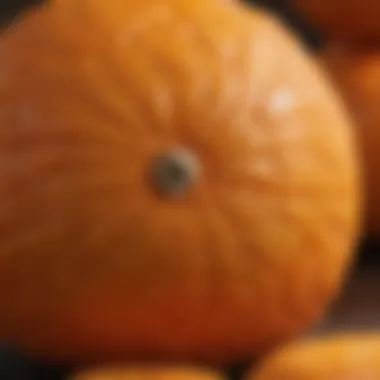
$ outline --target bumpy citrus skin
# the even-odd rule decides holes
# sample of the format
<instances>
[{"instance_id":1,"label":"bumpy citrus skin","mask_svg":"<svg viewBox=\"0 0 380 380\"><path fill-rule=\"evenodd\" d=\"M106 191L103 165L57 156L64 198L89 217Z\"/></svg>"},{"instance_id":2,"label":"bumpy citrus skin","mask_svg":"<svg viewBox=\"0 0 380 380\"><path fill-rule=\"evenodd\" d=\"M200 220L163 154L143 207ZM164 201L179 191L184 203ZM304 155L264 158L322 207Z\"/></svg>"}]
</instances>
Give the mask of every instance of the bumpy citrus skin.
<instances>
[{"instance_id":1,"label":"bumpy citrus skin","mask_svg":"<svg viewBox=\"0 0 380 380\"><path fill-rule=\"evenodd\" d=\"M318 68L289 33L271 17L238 4L209 0L139 0L54 0L12 25L0 38L0 112L2 123L0 138L0 196L3 201L0 214L0 336L17 347L53 360L101 361L108 358L205 360L226 363L253 355L289 337L318 318L338 290L348 265L357 231L358 201L357 166L348 116ZM192 152L197 173L188 187L175 194L158 192L151 180L152 161L169 151Z\"/></svg>"},{"instance_id":2,"label":"bumpy citrus skin","mask_svg":"<svg viewBox=\"0 0 380 380\"><path fill-rule=\"evenodd\" d=\"M380 54L375 50L364 48L355 48L338 44L329 44L320 55L320 62L328 72L336 87L341 93L356 122L356 133L363 162L366 192L365 197L366 205L365 209L366 231L372 237L380 237L380 178L379 174L380 164L380 111L379 107L380 101Z\"/></svg>"},{"instance_id":3,"label":"bumpy citrus skin","mask_svg":"<svg viewBox=\"0 0 380 380\"><path fill-rule=\"evenodd\" d=\"M154 365L141 367L133 366L134 367L118 366L102 367L85 370L69 377L69 380L180 380L225 380L222 374L215 371L193 367L175 366L160 366Z\"/></svg>"},{"instance_id":4,"label":"bumpy citrus skin","mask_svg":"<svg viewBox=\"0 0 380 380\"><path fill-rule=\"evenodd\" d=\"M295 7L301 12L317 27L323 30L330 36L345 42L351 42L363 44L378 44L380 41L380 25L379 21L380 13L380 2L377 0L291 0Z\"/></svg>"},{"instance_id":5,"label":"bumpy citrus skin","mask_svg":"<svg viewBox=\"0 0 380 380\"><path fill-rule=\"evenodd\" d=\"M380 378L380 335L376 332L348 332L344 333L336 333L328 336L296 342L272 355L265 360L260 369L247 376L247 380L331 380L376 379Z\"/></svg>"}]
</instances>

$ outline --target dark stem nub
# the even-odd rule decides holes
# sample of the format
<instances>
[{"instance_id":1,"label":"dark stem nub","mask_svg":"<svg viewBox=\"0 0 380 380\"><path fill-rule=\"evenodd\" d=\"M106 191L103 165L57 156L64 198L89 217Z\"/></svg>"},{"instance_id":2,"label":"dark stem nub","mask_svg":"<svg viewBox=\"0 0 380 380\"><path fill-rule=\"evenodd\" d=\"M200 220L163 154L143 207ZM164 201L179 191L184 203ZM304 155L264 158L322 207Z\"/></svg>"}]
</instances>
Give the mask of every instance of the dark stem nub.
<instances>
[{"instance_id":1,"label":"dark stem nub","mask_svg":"<svg viewBox=\"0 0 380 380\"><path fill-rule=\"evenodd\" d=\"M177 197L185 194L194 186L199 175L200 169L197 157L192 152L182 148L176 148L158 155L152 161L150 169L150 181L156 191L160 196L171 197Z\"/></svg>"}]
</instances>

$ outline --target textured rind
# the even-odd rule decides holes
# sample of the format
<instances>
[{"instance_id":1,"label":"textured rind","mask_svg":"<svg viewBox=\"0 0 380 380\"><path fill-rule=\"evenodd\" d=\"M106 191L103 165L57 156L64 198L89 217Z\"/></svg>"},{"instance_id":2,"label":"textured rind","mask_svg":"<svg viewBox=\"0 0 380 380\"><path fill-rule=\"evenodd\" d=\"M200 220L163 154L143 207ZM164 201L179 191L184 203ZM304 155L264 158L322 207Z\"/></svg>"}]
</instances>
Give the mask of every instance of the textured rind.
<instances>
[{"instance_id":1,"label":"textured rind","mask_svg":"<svg viewBox=\"0 0 380 380\"><path fill-rule=\"evenodd\" d=\"M246 380L330 380L377 379L380 377L380 336L377 331L367 332L354 331L352 332L343 332L317 338L313 338L293 343L267 358L263 363L261 368L257 371L256 370L247 376Z\"/></svg>"},{"instance_id":2,"label":"textured rind","mask_svg":"<svg viewBox=\"0 0 380 380\"><path fill-rule=\"evenodd\" d=\"M225 380L223 376L216 371L210 370L203 368L189 367L173 365L174 366L164 366L160 365L158 365L140 367L134 366L130 367L126 366L117 366L93 368L82 371L69 377L69 380L179 380Z\"/></svg>"},{"instance_id":3,"label":"textured rind","mask_svg":"<svg viewBox=\"0 0 380 380\"><path fill-rule=\"evenodd\" d=\"M0 220L0 336L20 348L57 360L102 360L108 357L193 359L228 362L252 356L290 336L319 317L337 291L347 268L357 231L358 211L357 167L349 121L337 98L317 67L286 29L270 16L236 4L199 0L141 0L137 2L118 0L55 0L39 12L33 12L2 36L0 42L0 194L2 201ZM178 145L195 151L203 165L199 184L178 202L156 196L146 177L152 157Z\"/></svg>"},{"instance_id":4,"label":"textured rind","mask_svg":"<svg viewBox=\"0 0 380 380\"><path fill-rule=\"evenodd\" d=\"M363 162L365 186L365 210L366 233L377 238L380 234L380 197L379 156L380 141L379 143L380 111L379 107L380 99L380 54L372 49L364 48L354 48L339 44L331 43L320 53L319 60L343 98L346 102L347 106L355 120L356 134L359 145L361 158Z\"/></svg>"},{"instance_id":5,"label":"textured rind","mask_svg":"<svg viewBox=\"0 0 380 380\"><path fill-rule=\"evenodd\" d=\"M380 2L376 0L291 0L289 1L315 26L325 32L330 36L341 41L352 42L357 44L364 43L376 46L380 40L380 25L379 21L380 13Z\"/></svg>"}]
</instances>

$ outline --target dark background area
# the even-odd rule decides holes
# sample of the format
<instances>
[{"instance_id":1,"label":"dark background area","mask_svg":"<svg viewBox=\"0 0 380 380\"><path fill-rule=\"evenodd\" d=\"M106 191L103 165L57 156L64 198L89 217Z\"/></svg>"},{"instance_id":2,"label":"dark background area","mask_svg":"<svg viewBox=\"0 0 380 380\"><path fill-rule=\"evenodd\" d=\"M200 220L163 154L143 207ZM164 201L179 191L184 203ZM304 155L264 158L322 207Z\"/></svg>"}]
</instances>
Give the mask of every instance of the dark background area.
<instances>
[{"instance_id":1,"label":"dark background area","mask_svg":"<svg viewBox=\"0 0 380 380\"><path fill-rule=\"evenodd\" d=\"M380 307L373 305L373 299L379 299L375 289L380 289L379 270L378 244L372 241L364 241L360 250L359 261L352 280L347 288L343 297L336 305L330 315L317 327L313 331L317 333L331 329L365 327L371 328L380 322ZM0 349L0 380L59 380L64 378L66 371L61 368L45 366L37 361L26 358L5 348ZM261 0L253 1L246 0L247 3L255 3L264 6L277 13L300 37L310 49L317 49L323 44L324 36L312 27L295 11L289 5L287 0ZM20 10L31 4L34 5L44 2L39 0L2 0L0 4L0 21L5 26ZM238 365L234 368L226 369L232 379L238 379L244 369L244 365Z\"/></svg>"}]
</instances>

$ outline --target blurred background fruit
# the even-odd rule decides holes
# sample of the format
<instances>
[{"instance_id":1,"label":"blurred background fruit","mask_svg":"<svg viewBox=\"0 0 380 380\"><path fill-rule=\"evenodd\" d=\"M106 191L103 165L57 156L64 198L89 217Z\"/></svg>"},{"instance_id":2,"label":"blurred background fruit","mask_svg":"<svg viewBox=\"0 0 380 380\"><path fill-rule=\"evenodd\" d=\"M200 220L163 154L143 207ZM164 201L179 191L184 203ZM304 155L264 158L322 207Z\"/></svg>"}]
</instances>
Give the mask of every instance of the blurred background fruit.
<instances>
[{"instance_id":1,"label":"blurred background fruit","mask_svg":"<svg viewBox=\"0 0 380 380\"><path fill-rule=\"evenodd\" d=\"M300 11L311 24L324 31L328 38L337 39L343 42L354 42L358 44L378 44L380 41L380 25L379 21L380 11L380 2L377 0L290 0L296 9Z\"/></svg>"},{"instance_id":2,"label":"blurred background fruit","mask_svg":"<svg viewBox=\"0 0 380 380\"><path fill-rule=\"evenodd\" d=\"M176 366L178 365L168 366L160 366L155 365L151 366L130 366L115 366L85 370L73 375L69 376L68 380L227 380L222 373L204 368Z\"/></svg>"},{"instance_id":3,"label":"blurred background fruit","mask_svg":"<svg viewBox=\"0 0 380 380\"><path fill-rule=\"evenodd\" d=\"M245 380L360 380L370 379L375 380L380 379L380 334L375 331L369 331L365 332L354 332L334 334L322 336L318 338L297 341L287 346L268 357L264 360L262 365L257 372L255 371L247 376Z\"/></svg>"}]
</instances>

